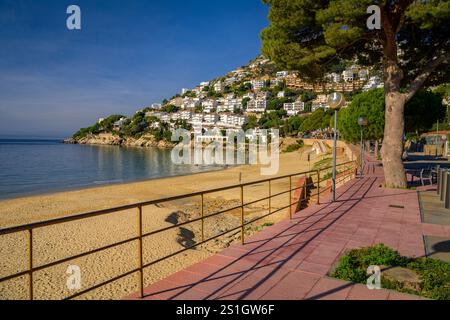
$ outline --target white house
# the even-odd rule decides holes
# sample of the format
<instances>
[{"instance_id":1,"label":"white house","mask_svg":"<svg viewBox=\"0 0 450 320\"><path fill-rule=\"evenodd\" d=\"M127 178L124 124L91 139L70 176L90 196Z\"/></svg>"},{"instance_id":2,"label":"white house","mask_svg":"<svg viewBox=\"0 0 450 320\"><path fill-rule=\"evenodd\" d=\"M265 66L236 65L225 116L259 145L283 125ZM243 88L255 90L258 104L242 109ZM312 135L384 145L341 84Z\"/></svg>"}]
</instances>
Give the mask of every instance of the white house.
<instances>
[{"instance_id":1,"label":"white house","mask_svg":"<svg viewBox=\"0 0 450 320\"><path fill-rule=\"evenodd\" d=\"M201 105L201 99L197 98L185 97L183 100L181 108L184 109L194 109L199 106Z\"/></svg>"},{"instance_id":2,"label":"white house","mask_svg":"<svg viewBox=\"0 0 450 320\"><path fill-rule=\"evenodd\" d=\"M280 71L276 73L276 77L279 78L284 78L288 76L289 74L289 72L287 71Z\"/></svg>"},{"instance_id":3,"label":"white house","mask_svg":"<svg viewBox=\"0 0 450 320\"><path fill-rule=\"evenodd\" d=\"M337 83L341 82L341 78L342 80L341 74L336 73L332 73L328 75L328 79L329 78L331 82L336 83Z\"/></svg>"},{"instance_id":4,"label":"white house","mask_svg":"<svg viewBox=\"0 0 450 320\"><path fill-rule=\"evenodd\" d=\"M349 70L344 70L342 74L344 81L349 82L353 82L354 78L354 74L353 70L347 69Z\"/></svg>"},{"instance_id":5,"label":"white house","mask_svg":"<svg viewBox=\"0 0 450 320\"><path fill-rule=\"evenodd\" d=\"M253 89L255 90L259 90L265 87L265 81L263 80L252 80L251 83Z\"/></svg>"},{"instance_id":6,"label":"white house","mask_svg":"<svg viewBox=\"0 0 450 320\"><path fill-rule=\"evenodd\" d=\"M214 90L217 92L222 92L224 90L225 86L223 82L219 81L215 83L214 86Z\"/></svg>"},{"instance_id":7,"label":"white house","mask_svg":"<svg viewBox=\"0 0 450 320\"><path fill-rule=\"evenodd\" d=\"M285 96L285 91L281 91L277 93L277 98L284 98Z\"/></svg>"},{"instance_id":8,"label":"white house","mask_svg":"<svg viewBox=\"0 0 450 320\"><path fill-rule=\"evenodd\" d=\"M114 122L113 126L113 130L116 130L117 131L123 128L126 124L128 120L127 118L123 117L118 120L119 121Z\"/></svg>"},{"instance_id":9,"label":"white house","mask_svg":"<svg viewBox=\"0 0 450 320\"><path fill-rule=\"evenodd\" d=\"M152 109L160 109L162 108L162 104L160 103L153 103L151 106Z\"/></svg>"},{"instance_id":10,"label":"white house","mask_svg":"<svg viewBox=\"0 0 450 320\"><path fill-rule=\"evenodd\" d=\"M365 81L368 80L369 76L369 72L368 69L362 69L360 70L359 70L358 74L359 80Z\"/></svg>"},{"instance_id":11,"label":"white house","mask_svg":"<svg viewBox=\"0 0 450 320\"><path fill-rule=\"evenodd\" d=\"M226 79L225 80L225 85L229 86L237 82L237 81L236 77L230 77Z\"/></svg>"},{"instance_id":12,"label":"white house","mask_svg":"<svg viewBox=\"0 0 450 320\"><path fill-rule=\"evenodd\" d=\"M370 77L367 83L367 84L364 85L363 90L366 91L377 88L383 88L384 86L384 85L381 81L380 77L376 76L371 76L373 77Z\"/></svg>"},{"instance_id":13,"label":"white house","mask_svg":"<svg viewBox=\"0 0 450 320\"><path fill-rule=\"evenodd\" d=\"M313 112L320 108L328 109L329 108L328 101L328 95L324 94L319 94L312 102L312 107L311 111Z\"/></svg>"}]
</instances>

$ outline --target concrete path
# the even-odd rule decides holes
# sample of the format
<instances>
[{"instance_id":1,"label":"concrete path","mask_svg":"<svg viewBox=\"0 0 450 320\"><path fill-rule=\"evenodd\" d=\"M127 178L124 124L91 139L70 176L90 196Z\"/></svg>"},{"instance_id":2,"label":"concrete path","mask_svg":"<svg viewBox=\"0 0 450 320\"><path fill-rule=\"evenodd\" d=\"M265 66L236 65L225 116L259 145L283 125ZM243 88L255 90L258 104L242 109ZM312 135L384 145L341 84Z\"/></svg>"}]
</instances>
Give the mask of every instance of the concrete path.
<instances>
[{"instance_id":1,"label":"concrete path","mask_svg":"<svg viewBox=\"0 0 450 320\"><path fill-rule=\"evenodd\" d=\"M329 278L327 275L338 258L347 250L383 243L397 250L403 255L419 257L425 255L423 236L450 237L450 226L421 224L417 192L410 190L395 190L382 188L383 179L382 170L378 162L369 162L366 168L366 177L354 180L339 189L337 202L332 203L325 198L322 204L312 206L295 215L293 220L279 223L260 232L247 240L245 245L235 245L208 259L173 275L145 289L146 299L196 300L211 299L289 300L310 299L375 299L380 300L391 299L419 299L419 297L402 294L387 290L369 290L366 286ZM130 299L138 297L134 294Z\"/></svg>"}]
</instances>

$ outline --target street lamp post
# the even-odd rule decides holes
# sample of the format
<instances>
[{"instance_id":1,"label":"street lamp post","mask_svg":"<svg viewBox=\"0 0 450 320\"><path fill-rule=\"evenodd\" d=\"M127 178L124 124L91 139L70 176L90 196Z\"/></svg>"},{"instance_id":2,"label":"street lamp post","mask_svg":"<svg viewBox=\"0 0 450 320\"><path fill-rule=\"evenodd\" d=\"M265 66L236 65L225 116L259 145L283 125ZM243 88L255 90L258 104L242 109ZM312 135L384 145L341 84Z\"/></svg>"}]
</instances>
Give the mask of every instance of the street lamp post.
<instances>
[{"instance_id":1,"label":"street lamp post","mask_svg":"<svg viewBox=\"0 0 450 320\"><path fill-rule=\"evenodd\" d=\"M361 117L358 119L358 123L360 127L361 136L360 149L360 175L362 178L363 174L364 154L364 152L363 130L368 124L368 122L366 118L365 117Z\"/></svg>"},{"instance_id":2,"label":"street lamp post","mask_svg":"<svg viewBox=\"0 0 450 320\"><path fill-rule=\"evenodd\" d=\"M328 100L328 104L330 108L334 110L334 132L333 151L333 155L332 178L332 201L335 202L336 200L336 181L337 171L336 167L337 163L337 128L338 112L341 107L345 104L345 100L343 94L336 92L329 96Z\"/></svg>"},{"instance_id":3,"label":"street lamp post","mask_svg":"<svg viewBox=\"0 0 450 320\"><path fill-rule=\"evenodd\" d=\"M446 135L442 135L441 140L442 138L443 144L443 157L446 157L448 153L447 137Z\"/></svg>"}]
</instances>

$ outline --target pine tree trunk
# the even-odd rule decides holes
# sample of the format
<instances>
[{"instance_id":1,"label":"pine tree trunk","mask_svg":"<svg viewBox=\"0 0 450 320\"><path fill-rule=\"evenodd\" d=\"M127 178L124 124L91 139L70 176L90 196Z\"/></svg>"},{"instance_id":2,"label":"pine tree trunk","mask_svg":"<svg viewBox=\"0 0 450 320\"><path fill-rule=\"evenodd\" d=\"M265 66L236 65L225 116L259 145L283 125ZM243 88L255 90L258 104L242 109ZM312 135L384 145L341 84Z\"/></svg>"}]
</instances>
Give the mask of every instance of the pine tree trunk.
<instances>
[{"instance_id":1,"label":"pine tree trunk","mask_svg":"<svg viewBox=\"0 0 450 320\"><path fill-rule=\"evenodd\" d=\"M404 95L399 92L387 92L385 98L386 105L385 118L385 127L382 151L383 163L386 186L393 188L407 188L407 181L402 159L403 149L404 121L404 115L405 99Z\"/></svg>"}]
</instances>

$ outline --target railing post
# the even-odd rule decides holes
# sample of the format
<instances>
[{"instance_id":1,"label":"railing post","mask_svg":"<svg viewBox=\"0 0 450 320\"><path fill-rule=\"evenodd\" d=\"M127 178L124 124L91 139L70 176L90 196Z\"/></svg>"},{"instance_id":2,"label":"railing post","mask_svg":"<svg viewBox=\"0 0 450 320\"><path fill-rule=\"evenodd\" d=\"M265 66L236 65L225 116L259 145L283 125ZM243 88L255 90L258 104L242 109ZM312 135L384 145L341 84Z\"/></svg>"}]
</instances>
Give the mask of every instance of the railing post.
<instances>
[{"instance_id":1,"label":"railing post","mask_svg":"<svg viewBox=\"0 0 450 320\"><path fill-rule=\"evenodd\" d=\"M201 238L202 244L204 241L204 195L202 192L201 197Z\"/></svg>"},{"instance_id":2,"label":"railing post","mask_svg":"<svg viewBox=\"0 0 450 320\"><path fill-rule=\"evenodd\" d=\"M269 214L271 214L271 201L272 195L271 184L271 180L269 180Z\"/></svg>"},{"instance_id":3,"label":"railing post","mask_svg":"<svg viewBox=\"0 0 450 320\"><path fill-rule=\"evenodd\" d=\"M139 275L139 287L140 297L144 299L144 276L143 271L144 273L143 266L143 239L142 214L142 206L139 206L138 209L139 214L138 217L139 240L139 270L140 268Z\"/></svg>"},{"instance_id":4,"label":"railing post","mask_svg":"<svg viewBox=\"0 0 450 320\"><path fill-rule=\"evenodd\" d=\"M30 300L33 300L34 299L33 280L33 229L29 229L28 237L29 253L29 258L28 262L29 266L29 294Z\"/></svg>"},{"instance_id":5,"label":"railing post","mask_svg":"<svg viewBox=\"0 0 450 320\"><path fill-rule=\"evenodd\" d=\"M293 216L292 213L292 176L289 176L289 205L290 203L289 208L289 216L292 221Z\"/></svg>"},{"instance_id":6,"label":"railing post","mask_svg":"<svg viewBox=\"0 0 450 320\"><path fill-rule=\"evenodd\" d=\"M241 206L241 239L243 245L245 243L244 232L244 196L243 187L241 184L240 188L240 192Z\"/></svg>"},{"instance_id":7,"label":"railing post","mask_svg":"<svg viewBox=\"0 0 450 320\"><path fill-rule=\"evenodd\" d=\"M307 192L308 188L307 183L307 177L305 173L305 178L303 190L304 190L304 197L302 202L306 203L307 199ZM303 204L304 203L300 204L303 205Z\"/></svg>"},{"instance_id":8,"label":"railing post","mask_svg":"<svg viewBox=\"0 0 450 320\"><path fill-rule=\"evenodd\" d=\"M319 206L320 202L320 170L321 169L317 170L317 203Z\"/></svg>"}]
</instances>

